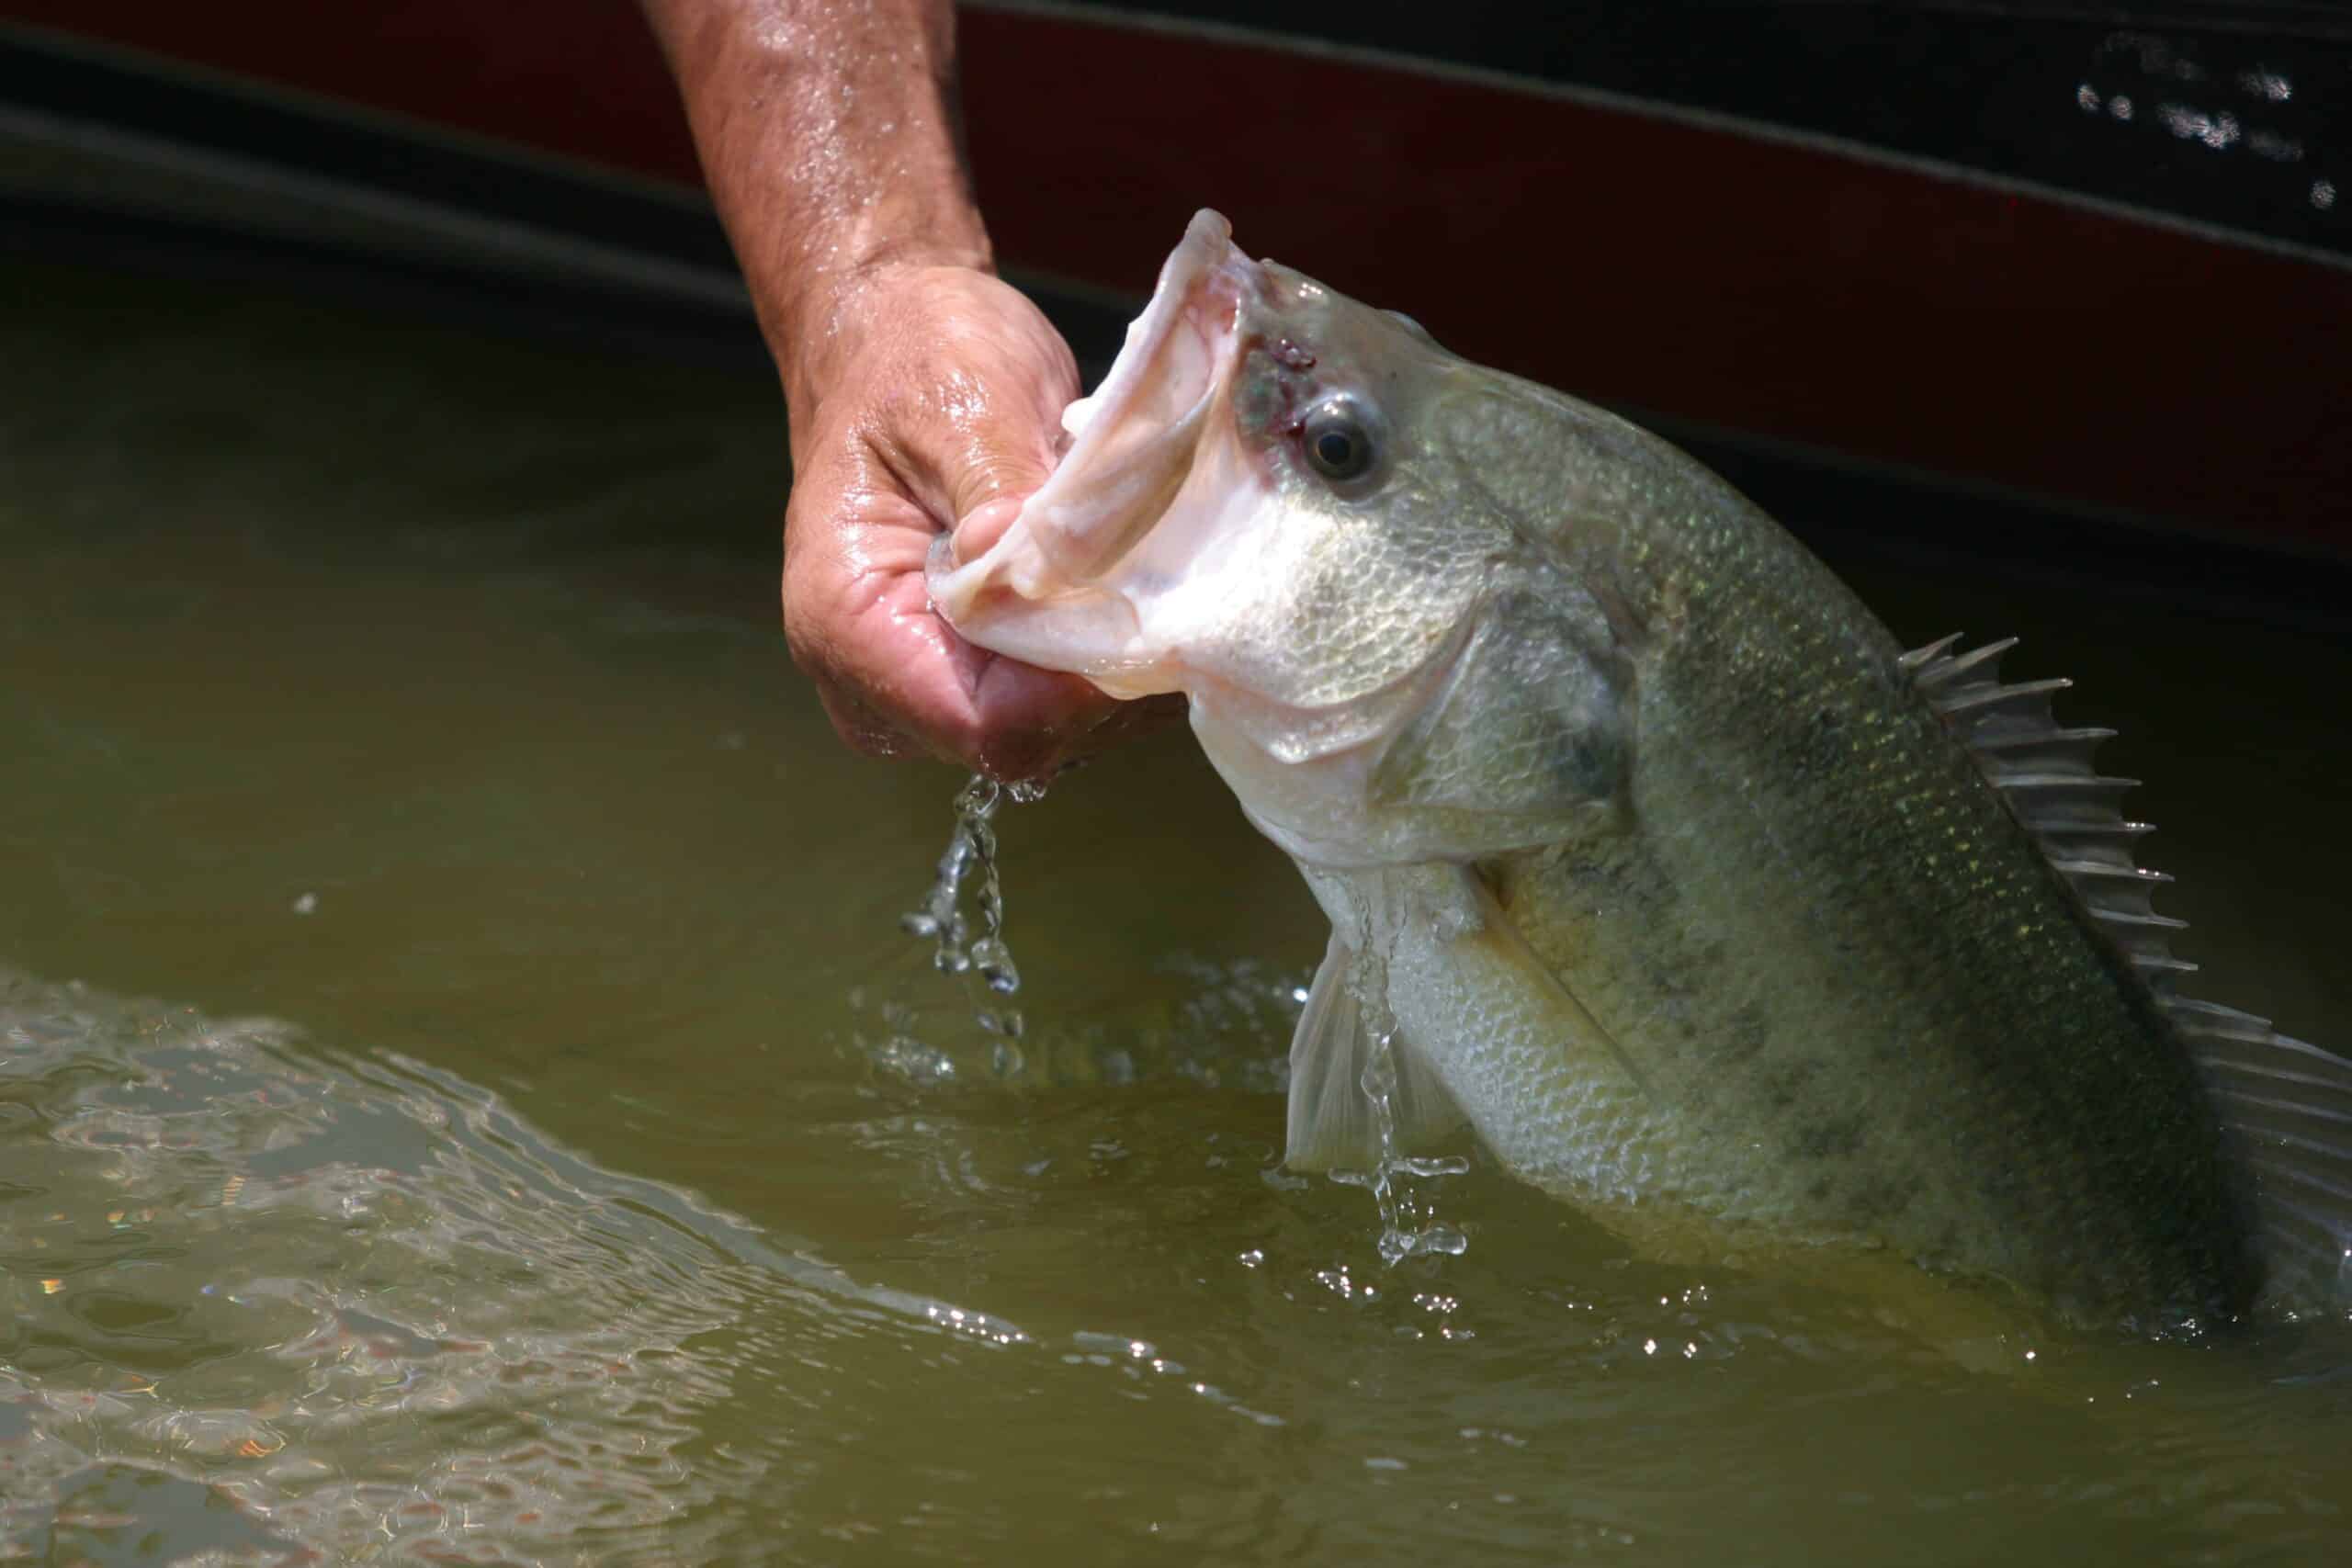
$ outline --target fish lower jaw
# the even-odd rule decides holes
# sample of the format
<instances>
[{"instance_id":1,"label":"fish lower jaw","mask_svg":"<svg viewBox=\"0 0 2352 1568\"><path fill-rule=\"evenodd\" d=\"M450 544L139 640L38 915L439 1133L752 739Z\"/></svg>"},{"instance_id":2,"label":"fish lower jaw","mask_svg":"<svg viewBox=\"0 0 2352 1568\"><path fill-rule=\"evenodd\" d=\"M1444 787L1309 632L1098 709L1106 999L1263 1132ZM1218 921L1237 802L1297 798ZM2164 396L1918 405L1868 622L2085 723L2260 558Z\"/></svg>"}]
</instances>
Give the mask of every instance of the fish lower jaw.
<instances>
[{"instance_id":1,"label":"fish lower jaw","mask_svg":"<svg viewBox=\"0 0 2352 1568\"><path fill-rule=\"evenodd\" d=\"M1080 675L1116 698L1142 697L1179 689L1165 662L1146 649L1133 608L1119 594L1083 590L1037 597L1026 591L1020 559L1001 547L972 562L955 567L944 536L933 547L927 585L933 609L965 640L989 652L1045 669Z\"/></svg>"},{"instance_id":2,"label":"fish lower jaw","mask_svg":"<svg viewBox=\"0 0 2352 1568\"><path fill-rule=\"evenodd\" d=\"M1250 739L1218 730L1216 710L1193 689L1193 725L1211 762L1231 788L1247 818L1257 830L1304 868L1337 873L1379 870L1407 864L1419 858L1366 808L1363 785L1378 746L1366 744L1295 762L1278 761Z\"/></svg>"}]
</instances>

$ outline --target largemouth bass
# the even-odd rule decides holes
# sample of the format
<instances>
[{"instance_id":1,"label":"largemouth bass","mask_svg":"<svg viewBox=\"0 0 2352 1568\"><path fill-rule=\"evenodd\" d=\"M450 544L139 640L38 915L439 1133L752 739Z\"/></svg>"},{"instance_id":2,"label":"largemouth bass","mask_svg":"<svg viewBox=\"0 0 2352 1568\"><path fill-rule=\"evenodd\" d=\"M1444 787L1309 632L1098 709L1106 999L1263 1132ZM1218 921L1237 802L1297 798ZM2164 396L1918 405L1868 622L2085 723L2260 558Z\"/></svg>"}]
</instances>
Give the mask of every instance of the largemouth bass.
<instances>
[{"instance_id":1,"label":"largemouth bass","mask_svg":"<svg viewBox=\"0 0 2352 1568\"><path fill-rule=\"evenodd\" d=\"M933 603L967 639L1128 696L1182 691L1199 740L1257 827L1296 861L1334 929L1293 1043L1287 1159L1295 1168L1366 1168L1381 1156L1365 1068L1388 1056L1387 1122L1408 1149L1468 1122L1510 1170L1634 1235L1695 1234L1724 1253L1771 1245L1890 1249L1932 1269L2006 1281L2073 1320L2165 1331L2234 1318L2264 1302L2339 1302L2352 1281L2352 1066L2244 1014L2176 997L2172 959L2115 794L2088 759L2102 732L2057 728L2045 682L2001 684L1994 647L1908 652L1820 562L1724 481L1657 437L1568 397L1450 355L1416 325L1235 250L1220 217L1197 216L1100 390L1070 410L1065 458L1000 537L944 539L932 566Z\"/></svg>"}]
</instances>

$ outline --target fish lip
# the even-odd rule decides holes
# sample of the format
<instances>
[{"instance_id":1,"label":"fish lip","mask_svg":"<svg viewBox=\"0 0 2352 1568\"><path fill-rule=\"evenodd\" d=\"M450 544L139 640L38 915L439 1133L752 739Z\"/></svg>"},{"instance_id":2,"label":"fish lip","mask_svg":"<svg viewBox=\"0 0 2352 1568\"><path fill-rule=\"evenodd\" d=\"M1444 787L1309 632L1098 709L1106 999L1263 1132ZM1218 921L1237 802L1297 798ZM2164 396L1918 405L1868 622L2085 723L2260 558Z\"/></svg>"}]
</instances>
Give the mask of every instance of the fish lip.
<instances>
[{"instance_id":1,"label":"fish lip","mask_svg":"<svg viewBox=\"0 0 2352 1568\"><path fill-rule=\"evenodd\" d=\"M1130 325L1121 350L1095 392L1070 404L1061 416L1073 442L1036 497L1050 502L1071 482L1063 476L1084 473L1120 424L1155 389L1155 375L1180 332L1189 328L1198 334L1208 374L1194 382L1179 424L1190 424L1205 407L1227 378L1229 355L1218 351L1234 337L1244 285L1255 282L1260 268L1232 247L1229 221L1205 208L1193 217L1182 240L1163 265L1147 310Z\"/></svg>"},{"instance_id":2,"label":"fish lip","mask_svg":"<svg viewBox=\"0 0 2352 1568\"><path fill-rule=\"evenodd\" d=\"M1102 580L1151 529L1146 498L1181 482L1212 412L1226 394L1239 359L1239 321L1245 302L1266 288L1262 269L1231 245L1230 224L1218 213L1203 209L1164 264L1146 310L1130 325L1122 349L1094 393L1070 405L1062 417L1071 440L1055 468L994 546L966 560L952 532L933 545L927 573L933 604L953 626L973 617L984 601L1007 595L1030 600L1057 597ZM1130 507L1104 506L1100 494L1125 481L1137 495ZM1196 355L1185 357L1181 338L1193 333ZM1138 440L1130 427L1139 423L1148 433Z\"/></svg>"}]
</instances>

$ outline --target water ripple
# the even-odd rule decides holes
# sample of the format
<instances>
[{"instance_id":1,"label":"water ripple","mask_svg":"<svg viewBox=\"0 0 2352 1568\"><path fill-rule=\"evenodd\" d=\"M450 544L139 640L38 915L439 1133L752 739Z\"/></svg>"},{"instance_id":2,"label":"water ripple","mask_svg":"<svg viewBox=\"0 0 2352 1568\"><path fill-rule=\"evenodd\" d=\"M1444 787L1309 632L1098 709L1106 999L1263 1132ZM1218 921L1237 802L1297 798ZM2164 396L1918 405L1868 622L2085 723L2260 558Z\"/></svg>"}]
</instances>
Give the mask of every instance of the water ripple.
<instances>
[{"instance_id":1,"label":"water ripple","mask_svg":"<svg viewBox=\"0 0 2352 1568\"><path fill-rule=\"evenodd\" d=\"M486 1091L414 1062L326 1060L268 1022L215 1023L196 1014L0 975L0 1173L8 1323L0 1357L0 1529L18 1548L158 1528L185 1541L212 1498L232 1498L256 1529L238 1549L327 1555L418 1549L447 1561L560 1561L650 1551L691 1558L722 1513L708 1505L757 1484L759 1460L697 1448L695 1415L728 1397L740 1354L729 1342L748 1296L775 1297L778 1280L870 1296L672 1187L602 1170L539 1136ZM933 1303L881 1303L918 1317Z\"/></svg>"}]
</instances>

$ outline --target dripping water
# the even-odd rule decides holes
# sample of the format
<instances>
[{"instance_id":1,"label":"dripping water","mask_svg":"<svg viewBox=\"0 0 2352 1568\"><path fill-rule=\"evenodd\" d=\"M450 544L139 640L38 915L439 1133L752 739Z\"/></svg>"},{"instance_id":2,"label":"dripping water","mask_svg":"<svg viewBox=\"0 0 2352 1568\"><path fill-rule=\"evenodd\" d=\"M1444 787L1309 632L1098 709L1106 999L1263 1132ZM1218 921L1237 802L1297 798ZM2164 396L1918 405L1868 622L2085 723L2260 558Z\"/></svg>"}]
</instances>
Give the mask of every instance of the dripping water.
<instances>
[{"instance_id":1,"label":"dripping water","mask_svg":"<svg viewBox=\"0 0 2352 1568\"><path fill-rule=\"evenodd\" d=\"M975 977L984 988L976 1003L976 1021L998 1039L994 1063L1001 1074L1019 1070L1023 1020L1019 1010L996 1002L1018 993L1021 976L1003 935L1004 910L993 818L1006 799L1024 805L1043 798L1044 784L1025 781L1005 784L976 773L954 797L955 825L922 907L901 917L901 926L913 936L934 942L933 964L940 972Z\"/></svg>"},{"instance_id":2,"label":"dripping water","mask_svg":"<svg viewBox=\"0 0 2352 1568\"><path fill-rule=\"evenodd\" d=\"M1430 1179L1466 1173L1469 1162L1463 1156L1408 1156L1397 1148L1395 1103L1398 1088L1395 1021L1387 1008L1385 970L1365 962L1351 977L1371 1043L1358 1082L1372 1110L1378 1156L1370 1171L1333 1171L1333 1179L1368 1189L1376 1200L1382 1225L1376 1247L1384 1264L1393 1267L1409 1257L1437 1254L1455 1256L1467 1250L1467 1237L1457 1228L1436 1222L1433 1200L1408 1179Z\"/></svg>"}]
</instances>

